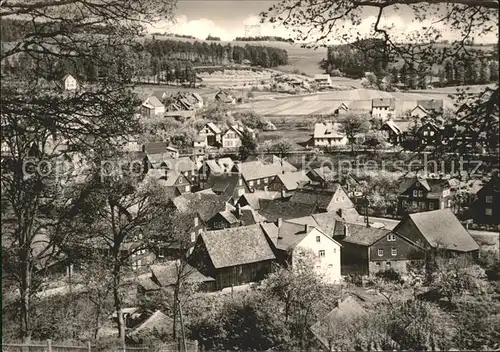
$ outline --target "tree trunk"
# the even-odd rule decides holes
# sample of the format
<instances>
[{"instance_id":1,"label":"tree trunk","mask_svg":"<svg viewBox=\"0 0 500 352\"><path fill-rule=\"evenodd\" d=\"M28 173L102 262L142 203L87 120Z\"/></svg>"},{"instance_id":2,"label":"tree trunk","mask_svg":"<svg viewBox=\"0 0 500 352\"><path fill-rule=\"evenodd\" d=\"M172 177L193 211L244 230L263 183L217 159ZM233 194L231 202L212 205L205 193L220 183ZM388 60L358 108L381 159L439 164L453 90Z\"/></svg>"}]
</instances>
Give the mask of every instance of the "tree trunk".
<instances>
[{"instance_id":1,"label":"tree trunk","mask_svg":"<svg viewBox=\"0 0 500 352\"><path fill-rule=\"evenodd\" d=\"M119 259L115 257L115 261L113 273L113 294L115 310L117 314L118 330L118 335L121 341L122 345L125 345L125 325L122 312L122 301L119 290L121 282L121 277Z\"/></svg>"},{"instance_id":2,"label":"tree trunk","mask_svg":"<svg viewBox=\"0 0 500 352\"><path fill-rule=\"evenodd\" d=\"M173 329L172 334L174 339L176 339L177 335L177 319L178 303L177 305L178 297L178 287L177 284L174 290L174 298L173 317Z\"/></svg>"},{"instance_id":3,"label":"tree trunk","mask_svg":"<svg viewBox=\"0 0 500 352\"><path fill-rule=\"evenodd\" d=\"M96 305L96 315L94 333L94 340L97 340L98 338L98 334L100 326L101 305L101 304L102 303L100 303Z\"/></svg>"},{"instance_id":4,"label":"tree trunk","mask_svg":"<svg viewBox=\"0 0 500 352\"><path fill-rule=\"evenodd\" d=\"M21 336L24 343L29 343L31 340L31 291L32 283L31 262L29 258L29 252L28 243L24 243L24 247L21 251L21 257L22 269L20 290L21 296Z\"/></svg>"}]
</instances>

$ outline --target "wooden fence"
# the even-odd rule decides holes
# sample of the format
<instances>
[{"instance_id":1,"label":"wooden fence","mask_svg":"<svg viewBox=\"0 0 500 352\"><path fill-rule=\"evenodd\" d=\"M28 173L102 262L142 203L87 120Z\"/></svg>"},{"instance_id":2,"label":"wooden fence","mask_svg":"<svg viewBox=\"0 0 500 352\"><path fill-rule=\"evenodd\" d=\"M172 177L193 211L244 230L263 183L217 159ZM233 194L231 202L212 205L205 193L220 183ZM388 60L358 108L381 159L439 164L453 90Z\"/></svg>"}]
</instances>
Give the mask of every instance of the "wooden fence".
<instances>
[{"instance_id":1,"label":"wooden fence","mask_svg":"<svg viewBox=\"0 0 500 352\"><path fill-rule=\"evenodd\" d=\"M18 343L20 344L2 344L2 352L89 352L96 351L96 347L91 345L89 341L86 346L77 346L59 345L48 340L44 343L40 342L36 343L26 344ZM166 343L157 349L152 349L148 347L127 346L123 348L116 348L112 350L115 352L198 352L198 341L186 341L186 351L180 343L172 342L174 343Z\"/></svg>"}]
</instances>

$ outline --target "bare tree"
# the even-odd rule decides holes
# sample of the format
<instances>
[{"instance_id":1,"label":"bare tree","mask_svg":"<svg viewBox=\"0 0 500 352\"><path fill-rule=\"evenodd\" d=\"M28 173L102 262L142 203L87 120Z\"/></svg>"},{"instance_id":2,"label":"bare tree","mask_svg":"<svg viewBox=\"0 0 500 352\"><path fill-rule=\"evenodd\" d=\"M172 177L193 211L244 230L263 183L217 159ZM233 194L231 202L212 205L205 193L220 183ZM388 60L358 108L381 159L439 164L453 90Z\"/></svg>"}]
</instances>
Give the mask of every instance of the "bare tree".
<instances>
[{"instance_id":1,"label":"bare tree","mask_svg":"<svg viewBox=\"0 0 500 352\"><path fill-rule=\"evenodd\" d=\"M31 339L31 298L34 293L33 278L38 259L32 252L33 243L39 234L44 231L49 234L50 242L64 242L64 236L55 236L59 225L80 211L79 200L86 195L85 188L80 185L70 194L69 189L74 180L66 179L63 185L54 173L32 172L28 176L23 167L30 161L35 168L44 163L53 167L68 150L77 151L90 160L108 148L115 138L137 130L133 117L137 102L128 84L134 73L127 61L132 53L140 49L139 43L131 39L142 33L144 24L161 19L171 18L174 0L140 0L136 1L114 0L36 0L32 1L11 0L0 3L0 19L19 19L19 38L14 42L1 44L2 83L0 99L2 128L1 143L6 154L2 156L2 215L9 217L9 222L2 220L2 237L9 242L9 257L18 264L9 274L17 283L21 300L20 318L22 339ZM93 82L80 82L84 88L75 92L62 93L54 83L62 67L74 67L80 59L93 64L107 78ZM63 152L58 146L62 141L71 148ZM49 245L46 253L56 247ZM4 66L11 66L10 70L4 70Z\"/></svg>"}]
</instances>

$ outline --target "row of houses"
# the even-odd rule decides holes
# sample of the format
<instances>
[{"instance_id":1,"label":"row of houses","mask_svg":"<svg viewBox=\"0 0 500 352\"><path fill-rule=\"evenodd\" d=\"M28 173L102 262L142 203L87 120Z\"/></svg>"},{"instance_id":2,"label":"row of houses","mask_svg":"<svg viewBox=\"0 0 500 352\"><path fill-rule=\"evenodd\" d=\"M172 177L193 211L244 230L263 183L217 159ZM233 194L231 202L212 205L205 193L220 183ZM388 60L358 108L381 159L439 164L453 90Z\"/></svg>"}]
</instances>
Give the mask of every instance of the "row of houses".
<instances>
[{"instance_id":1,"label":"row of houses","mask_svg":"<svg viewBox=\"0 0 500 352\"><path fill-rule=\"evenodd\" d=\"M171 95L167 92L163 91L155 91L152 95L148 96L142 103L139 110L141 116L146 117L161 116L177 118L190 118L194 116L195 112L203 108L204 104L204 99L196 92L180 92ZM214 97L215 101L227 104L235 104L236 100L234 96L223 90L219 90Z\"/></svg>"},{"instance_id":2,"label":"row of houses","mask_svg":"<svg viewBox=\"0 0 500 352\"><path fill-rule=\"evenodd\" d=\"M234 125L230 126L223 131L218 126L211 122L208 123L200 130L198 135L193 144L194 148L204 148L209 147L233 149L240 147L242 143L243 134L248 131L253 139L257 136L253 129L239 125Z\"/></svg>"}]
</instances>

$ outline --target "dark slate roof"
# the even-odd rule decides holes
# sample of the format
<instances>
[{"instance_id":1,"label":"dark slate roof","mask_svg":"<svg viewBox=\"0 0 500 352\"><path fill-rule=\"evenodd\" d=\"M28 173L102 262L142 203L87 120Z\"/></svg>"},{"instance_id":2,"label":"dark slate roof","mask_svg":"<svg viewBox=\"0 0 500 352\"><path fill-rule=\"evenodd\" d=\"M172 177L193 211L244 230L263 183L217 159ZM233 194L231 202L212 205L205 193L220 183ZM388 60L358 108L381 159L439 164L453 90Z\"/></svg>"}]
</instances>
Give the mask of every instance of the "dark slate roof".
<instances>
[{"instance_id":1,"label":"dark slate roof","mask_svg":"<svg viewBox=\"0 0 500 352\"><path fill-rule=\"evenodd\" d=\"M295 172L288 172L283 174L279 174L276 176L281 182L284 186L286 190L291 191L296 190L299 185L303 182L311 180L305 175L305 174L303 170Z\"/></svg>"},{"instance_id":2,"label":"dark slate roof","mask_svg":"<svg viewBox=\"0 0 500 352\"><path fill-rule=\"evenodd\" d=\"M349 224L338 221L335 226L335 236L342 236L341 241L344 242L356 244L364 246L370 246L380 239L389 234L391 231L386 229L382 229L371 227L366 227L366 225L356 224ZM343 237L345 233L344 230L347 226L347 236Z\"/></svg>"},{"instance_id":3,"label":"dark slate roof","mask_svg":"<svg viewBox=\"0 0 500 352\"><path fill-rule=\"evenodd\" d=\"M443 100L437 100L431 99L433 100L417 100L417 105L419 105L425 109L425 110L435 112L443 112L444 102Z\"/></svg>"},{"instance_id":4,"label":"dark slate roof","mask_svg":"<svg viewBox=\"0 0 500 352\"><path fill-rule=\"evenodd\" d=\"M209 194L199 193L187 193L173 199L172 201L177 209L182 212L191 212L195 211L199 214L203 221L207 221L219 212L227 210L227 206L226 198L223 196Z\"/></svg>"},{"instance_id":5,"label":"dark slate roof","mask_svg":"<svg viewBox=\"0 0 500 352\"><path fill-rule=\"evenodd\" d=\"M187 172L192 171L197 172L198 168L195 162L193 161L188 157L183 157L179 158L167 158L163 159L163 163L165 163L165 167L170 170L173 170L177 172Z\"/></svg>"},{"instance_id":6,"label":"dark slate roof","mask_svg":"<svg viewBox=\"0 0 500 352\"><path fill-rule=\"evenodd\" d=\"M438 247L450 250L468 252L480 249L478 245L470 234L463 226L450 209L446 208L437 210L410 214L407 216L413 222L420 232L426 239L433 248ZM397 232L398 226L393 230Z\"/></svg>"},{"instance_id":7,"label":"dark slate roof","mask_svg":"<svg viewBox=\"0 0 500 352\"><path fill-rule=\"evenodd\" d=\"M267 199L259 199L260 208L259 213L263 216L269 221L276 221L279 217L285 220L288 219L297 218L310 215L316 212L317 208L315 204L297 203L282 199L269 200Z\"/></svg>"},{"instance_id":8,"label":"dark slate roof","mask_svg":"<svg viewBox=\"0 0 500 352\"><path fill-rule=\"evenodd\" d=\"M233 196L234 190L238 185L238 183L240 176L238 173L227 173L219 175L211 174L207 181L207 187L211 188L215 193L221 193L228 198Z\"/></svg>"},{"instance_id":9,"label":"dark slate roof","mask_svg":"<svg viewBox=\"0 0 500 352\"><path fill-rule=\"evenodd\" d=\"M314 188L316 189L309 189L304 187L298 188L289 201L296 203L317 205L318 209L326 209L332 200L340 185L336 184L332 188L326 189Z\"/></svg>"},{"instance_id":10,"label":"dark slate roof","mask_svg":"<svg viewBox=\"0 0 500 352\"><path fill-rule=\"evenodd\" d=\"M428 191L430 196L439 196L443 191L445 189L450 187L450 179L428 178L423 178L416 176L411 178L406 178L401 184L399 189L399 193L402 194L416 182L420 182L424 188Z\"/></svg>"},{"instance_id":11,"label":"dark slate roof","mask_svg":"<svg viewBox=\"0 0 500 352\"><path fill-rule=\"evenodd\" d=\"M164 142L151 142L149 143L145 143L143 147L144 151L148 154L159 154L166 153L167 147L168 147L168 143Z\"/></svg>"},{"instance_id":12,"label":"dark slate roof","mask_svg":"<svg viewBox=\"0 0 500 352\"><path fill-rule=\"evenodd\" d=\"M216 269L221 268L253 263L275 259L274 253L268 243L265 235L260 225L251 225L233 228L230 228L202 233L200 236L204 243L211 260Z\"/></svg>"},{"instance_id":13,"label":"dark slate roof","mask_svg":"<svg viewBox=\"0 0 500 352\"><path fill-rule=\"evenodd\" d=\"M375 108L382 107L386 107L391 109L395 109L395 99L393 98L377 98L372 100L372 107Z\"/></svg>"},{"instance_id":14,"label":"dark slate roof","mask_svg":"<svg viewBox=\"0 0 500 352\"><path fill-rule=\"evenodd\" d=\"M260 210L260 206L259 199L275 199L279 197L281 192L277 192L263 191L258 190L252 193L246 193L240 197L240 199L244 198L250 207L255 210Z\"/></svg>"},{"instance_id":15,"label":"dark slate roof","mask_svg":"<svg viewBox=\"0 0 500 352\"><path fill-rule=\"evenodd\" d=\"M180 263L177 260L172 262L168 262L163 264L153 265L150 267L153 277L158 283L162 287L167 287L175 284L177 279L178 274L181 269ZM210 277L207 277L194 268L185 262L182 266L181 278L186 282L191 283L200 283L210 281L214 281L214 279Z\"/></svg>"}]
</instances>

